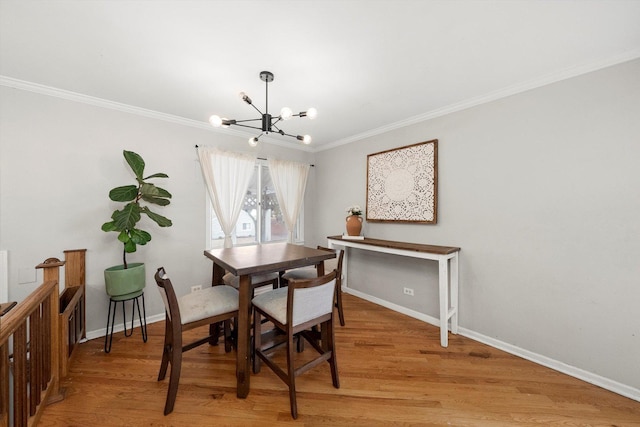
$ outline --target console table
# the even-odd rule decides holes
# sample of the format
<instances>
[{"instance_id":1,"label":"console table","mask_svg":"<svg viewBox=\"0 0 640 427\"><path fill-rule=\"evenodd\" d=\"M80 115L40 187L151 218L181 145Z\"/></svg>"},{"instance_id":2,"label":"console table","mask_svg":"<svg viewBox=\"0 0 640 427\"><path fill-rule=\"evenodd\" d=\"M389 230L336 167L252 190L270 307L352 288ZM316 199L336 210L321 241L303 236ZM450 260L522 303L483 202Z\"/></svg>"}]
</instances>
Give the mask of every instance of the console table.
<instances>
[{"instance_id":1,"label":"console table","mask_svg":"<svg viewBox=\"0 0 640 427\"><path fill-rule=\"evenodd\" d=\"M441 346L448 347L448 322L451 318L451 332L457 335L458 327L458 255L461 248L422 244L418 244L367 238L357 240L345 238L341 236L329 236L328 241L328 247L333 249L337 246L345 248L353 248L402 256L438 261L439 267L439 314ZM345 250L343 265L343 277L342 286L348 289L348 251Z\"/></svg>"}]
</instances>

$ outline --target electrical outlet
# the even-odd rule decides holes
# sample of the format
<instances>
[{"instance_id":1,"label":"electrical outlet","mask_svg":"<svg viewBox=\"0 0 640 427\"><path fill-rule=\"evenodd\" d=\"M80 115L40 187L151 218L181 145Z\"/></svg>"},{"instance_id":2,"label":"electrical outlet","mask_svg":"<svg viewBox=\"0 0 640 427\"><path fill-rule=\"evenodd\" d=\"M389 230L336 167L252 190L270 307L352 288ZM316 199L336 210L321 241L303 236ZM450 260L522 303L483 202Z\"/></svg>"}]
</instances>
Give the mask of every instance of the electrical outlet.
<instances>
[{"instance_id":1,"label":"electrical outlet","mask_svg":"<svg viewBox=\"0 0 640 427\"><path fill-rule=\"evenodd\" d=\"M404 287L403 290L403 292L405 295L414 296L414 290L411 288Z\"/></svg>"},{"instance_id":2,"label":"electrical outlet","mask_svg":"<svg viewBox=\"0 0 640 427\"><path fill-rule=\"evenodd\" d=\"M199 291L203 288L202 287L201 285L196 285L191 287L191 291L192 293L198 291Z\"/></svg>"}]
</instances>

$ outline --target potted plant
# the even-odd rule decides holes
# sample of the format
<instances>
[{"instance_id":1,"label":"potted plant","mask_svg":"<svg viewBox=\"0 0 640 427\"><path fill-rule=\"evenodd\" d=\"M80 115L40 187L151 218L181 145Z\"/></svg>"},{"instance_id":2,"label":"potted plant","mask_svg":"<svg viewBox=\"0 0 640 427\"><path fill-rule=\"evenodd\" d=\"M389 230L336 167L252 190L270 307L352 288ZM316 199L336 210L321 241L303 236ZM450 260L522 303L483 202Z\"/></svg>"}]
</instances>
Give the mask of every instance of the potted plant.
<instances>
[{"instance_id":1,"label":"potted plant","mask_svg":"<svg viewBox=\"0 0 640 427\"><path fill-rule=\"evenodd\" d=\"M127 263L126 254L136 252L138 245L146 245L151 239L150 233L137 227L138 223L141 219L143 214L162 227L169 227L173 224L171 220L150 210L146 204L152 204L163 206L170 204L171 193L147 181L153 178L169 178L166 173L157 173L144 177L145 163L141 156L134 152L124 150L123 154L126 161L133 171L137 184L127 185L114 188L109 192L109 198L113 201L125 203L124 208L115 210L111 216L112 220L103 224L101 228L106 232L118 232L117 240L123 244L123 264L105 269L105 280L108 294L112 296L135 291L144 288L145 278L144 263Z\"/></svg>"}]
</instances>

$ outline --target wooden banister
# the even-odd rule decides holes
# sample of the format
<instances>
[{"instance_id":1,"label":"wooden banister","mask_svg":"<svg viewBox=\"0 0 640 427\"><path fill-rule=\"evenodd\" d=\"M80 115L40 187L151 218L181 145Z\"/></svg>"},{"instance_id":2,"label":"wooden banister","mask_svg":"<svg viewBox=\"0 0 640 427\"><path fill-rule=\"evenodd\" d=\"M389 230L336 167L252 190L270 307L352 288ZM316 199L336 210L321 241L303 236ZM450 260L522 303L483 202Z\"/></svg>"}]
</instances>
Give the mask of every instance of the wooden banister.
<instances>
[{"instance_id":1,"label":"wooden banister","mask_svg":"<svg viewBox=\"0 0 640 427\"><path fill-rule=\"evenodd\" d=\"M0 319L0 427L9 427L36 426L45 405L62 400L65 392L59 388L60 381L67 373L71 355L81 338L86 337L85 318L85 249L64 250L66 262L55 258L49 258L35 267L43 270L43 283L23 301L14 307ZM65 263L65 291L60 295L59 287L60 269ZM13 408L13 418L10 420L10 408ZM12 386L8 379L13 376Z\"/></svg>"},{"instance_id":2,"label":"wooden banister","mask_svg":"<svg viewBox=\"0 0 640 427\"><path fill-rule=\"evenodd\" d=\"M58 316L59 304L57 280L47 280L23 301L18 304L2 318L0 326L0 396L0 427L14 426L19 427L37 424L46 403L59 394L58 361L57 357L59 337ZM8 419L10 404L13 408L13 420ZM13 384L10 388L9 380L10 372L13 376Z\"/></svg>"}]
</instances>

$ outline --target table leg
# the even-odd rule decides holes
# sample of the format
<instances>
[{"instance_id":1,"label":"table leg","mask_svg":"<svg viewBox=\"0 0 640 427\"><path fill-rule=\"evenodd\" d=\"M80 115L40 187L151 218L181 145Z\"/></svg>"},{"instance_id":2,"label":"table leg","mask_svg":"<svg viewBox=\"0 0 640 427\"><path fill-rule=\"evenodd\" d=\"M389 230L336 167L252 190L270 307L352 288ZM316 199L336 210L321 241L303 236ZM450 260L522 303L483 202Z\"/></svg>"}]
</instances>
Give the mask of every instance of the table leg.
<instances>
[{"instance_id":1,"label":"table leg","mask_svg":"<svg viewBox=\"0 0 640 427\"><path fill-rule=\"evenodd\" d=\"M214 263L213 265L212 280L212 286L222 285L223 283L223 277L225 273L225 271L223 267L219 265Z\"/></svg>"},{"instance_id":2,"label":"table leg","mask_svg":"<svg viewBox=\"0 0 640 427\"><path fill-rule=\"evenodd\" d=\"M250 282L251 278L247 274L239 277L239 309L237 329L237 366L236 370L237 376L237 397L242 398L246 398L249 393L250 387L250 332L251 289Z\"/></svg>"},{"instance_id":3,"label":"table leg","mask_svg":"<svg viewBox=\"0 0 640 427\"><path fill-rule=\"evenodd\" d=\"M448 347L448 321L449 299L449 267L447 259L439 259L439 283L440 327L441 347Z\"/></svg>"},{"instance_id":4,"label":"table leg","mask_svg":"<svg viewBox=\"0 0 640 427\"><path fill-rule=\"evenodd\" d=\"M458 333L458 281L459 283L458 274L458 253L454 253L456 254L451 258L450 263L450 272L451 276L450 280L451 292L451 301L450 303L453 311L451 319L451 331L454 335Z\"/></svg>"},{"instance_id":5,"label":"table leg","mask_svg":"<svg viewBox=\"0 0 640 427\"><path fill-rule=\"evenodd\" d=\"M341 246L344 252L342 270L342 276L341 285L344 290L348 287L348 262L349 248L345 246ZM335 249L338 245L334 245L333 240L328 240L328 248Z\"/></svg>"},{"instance_id":6,"label":"table leg","mask_svg":"<svg viewBox=\"0 0 640 427\"><path fill-rule=\"evenodd\" d=\"M324 262L325 261L323 261L316 265L317 275L317 277L321 277L325 275Z\"/></svg>"}]
</instances>

